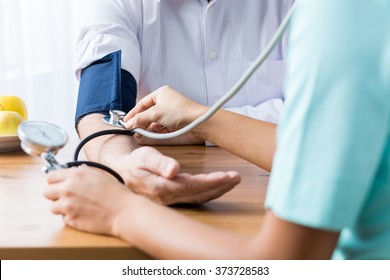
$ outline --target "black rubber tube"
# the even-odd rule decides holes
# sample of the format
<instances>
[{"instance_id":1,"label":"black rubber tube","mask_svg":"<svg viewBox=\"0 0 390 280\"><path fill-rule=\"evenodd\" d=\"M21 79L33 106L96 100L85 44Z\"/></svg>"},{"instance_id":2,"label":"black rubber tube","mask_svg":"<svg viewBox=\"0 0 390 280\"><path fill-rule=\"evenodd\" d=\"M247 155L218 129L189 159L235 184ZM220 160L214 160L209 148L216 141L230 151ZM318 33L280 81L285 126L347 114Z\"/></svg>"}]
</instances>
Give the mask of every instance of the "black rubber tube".
<instances>
[{"instance_id":1,"label":"black rubber tube","mask_svg":"<svg viewBox=\"0 0 390 280\"><path fill-rule=\"evenodd\" d=\"M105 135L125 135L134 136L135 133L134 132L130 130L117 129L113 129L111 130L105 130L94 133L88 136L81 141L78 145L74 153L73 159L74 161L78 161L78 157L80 152L84 145L88 143L90 141L98 137Z\"/></svg>"},{"instance_id":2,"label":"black rubber tube","mask_svg":"<svg viewBox=\"0 0 390 280\"><path fill-rule=\"evenodd\" d=\"M109 173L113 176L120 182L123 184L125 183L123 179L117 172L110 168L102 164L94 162L86 161L73 161L75 162L70 162L66 164L69 168L73 167L77 167L82 165L86 165L92 167L98 168L103 170Z\"/></svg>"},{"instance_id":3,"label":"black rubber tube","mask_svg":"<svg viewBox=\"0 0 390 280\"><path fill-rule=\"evenodd\" d=\"M124 185L124 181L122 177L115 171L107 166L104 165L96 162L86 161L78 161L78 157L81 150L84 146L86 144L90 141L98 137L105 135L126 135L133 136L135 133L129 130L117 129L114 129L110 130L105 130L94 133L90 135L81 141L76 148L74 153L73 160L75 161L67 163L68 168L69 167L74 167L78 166L85 165L98 168L103 170L109 173L113 176L119 181Z\"/></svg>"}]
</instances>

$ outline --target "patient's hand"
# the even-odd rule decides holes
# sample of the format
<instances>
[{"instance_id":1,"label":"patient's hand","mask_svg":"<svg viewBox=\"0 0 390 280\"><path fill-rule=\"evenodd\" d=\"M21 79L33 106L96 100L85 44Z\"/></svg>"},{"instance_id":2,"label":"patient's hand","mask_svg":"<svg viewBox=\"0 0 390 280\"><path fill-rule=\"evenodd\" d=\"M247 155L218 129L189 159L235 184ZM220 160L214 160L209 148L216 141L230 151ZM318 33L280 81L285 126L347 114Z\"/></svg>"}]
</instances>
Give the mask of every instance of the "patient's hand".
<instances>
[{"instance_id":1,"label":"patient's hand","mask_svg":"<svg viewBox=\"0 0 390 280\"><path fill-rule=\"evenodd\" d=\"M240 175L236 172L214 172L210 174L203 174L193 175L180 173L180 165L178 161L162 154L153 147L144 146L134 150L130 153L116 153L112 156L105 158L105 163L119 173L124 180L127 187L136 193L141 194L161 204L168 205L183 203L197 204L211 200L220 196L231 189L240 182Z\"/></svg>"},{"instance_id":2,"label":"patient's hand","mask_svg":"<svg viewBox=\"0 0 390 280\"><path fill-rule=\"evenodd\" d=\"M240 175L236 172L215 172L208 174L201 174L193 175L184 173L180 173L180 165L175 159L165 156L155 149L151 147L142 147L135 150L130 154L117 157L115 169L121 174L129 188L136 193L146 196L152 200L161 204L170 205L182 203L197 204L212 200L222 195L231 189L240 182Z\"/></svg>"}]
</instances>

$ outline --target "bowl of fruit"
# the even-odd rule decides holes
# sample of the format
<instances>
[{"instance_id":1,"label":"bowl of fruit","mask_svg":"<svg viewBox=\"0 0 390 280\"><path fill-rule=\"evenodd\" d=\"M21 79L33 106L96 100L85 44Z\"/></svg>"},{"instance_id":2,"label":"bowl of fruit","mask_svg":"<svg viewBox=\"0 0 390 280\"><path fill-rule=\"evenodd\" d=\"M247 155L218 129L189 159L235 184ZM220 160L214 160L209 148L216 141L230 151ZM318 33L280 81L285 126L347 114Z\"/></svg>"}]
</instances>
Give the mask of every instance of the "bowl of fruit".
<instances>
[{"instance_id":1,"label":"bowl of fruit","mask_svg":"<svg viewBox=\"0 0 390 280\"><path fill-rule=\"evenodd\" d=\"M20 123L27 119L28 115L26 106L24 102L20 97L12 95L0 95L0 152L5 152L14 151L20 149L20 141L17 134L17 129Z\"/></svg>"}]
</instances>

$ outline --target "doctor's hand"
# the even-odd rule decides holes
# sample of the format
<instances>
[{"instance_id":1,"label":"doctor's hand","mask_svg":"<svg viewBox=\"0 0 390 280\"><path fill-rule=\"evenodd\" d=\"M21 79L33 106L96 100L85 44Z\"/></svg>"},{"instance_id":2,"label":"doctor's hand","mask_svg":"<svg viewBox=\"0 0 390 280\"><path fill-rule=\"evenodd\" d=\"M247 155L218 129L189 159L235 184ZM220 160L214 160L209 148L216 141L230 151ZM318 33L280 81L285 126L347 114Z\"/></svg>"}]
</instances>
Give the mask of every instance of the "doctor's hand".
<instances>
[{"instance_id":1,"label":"doctor's hand","mask_svg":"<svg viewBox=\"0 0 390 280\"><path fill-rule=\"evenodd\" d=\"M168 86L164 86L151 93L138 102L136 106L126 115L124 119L127 128L141 128L156 132L163 133L175 131L187 125L207 111L208 107L199 104L187 98ZM200 139L198 138L190 132L185 135L176 139L165 141L164 145L172 141L177 141L173 144L190 144L203 143L205 139ZM150 143L157 144L156 141L144 139L140 144L148 144ZM136 135L138 139L142 139L141 135Z\"/></svg>"},{"instance_id":2,"label":"doctor's hand","mask_svg":"<svg viewBox=\"0 0 390 280\"><path fill-rule=\"evenodd\" d=\"M51 211L55 214L63 215L63 221L69 226L81 230L102 234L115 235L114 222L121 211L126 208L126 204L131 203L131 197L137 196L132 193L111 176L88 167L80 167L76 168L64 169L50 172L47 177L47 185L44 190L44 196L53 201L51 207Z\"/></svg>"},{"instance_id":3,"label":"doctor's hand","mask_svg":"<svg viewBox=\"0 0 390 280\"><path fill-rule=\"evenodd\" d=\"M208 174L199 174L193 175L185 173L180 173L180 165L175 159L165 156L155 149L151 147L141 147L136 149L129 155L124 155L116 158L117 164L116 169L122 176L125 181L127 187L136 193L141 194L160 204L167 205L180 204L184 203L191 204L198 204L212 200L222 195L231 189L240 182L240 175L236 172L215 172Z\"/></svg>"}]
</instances>

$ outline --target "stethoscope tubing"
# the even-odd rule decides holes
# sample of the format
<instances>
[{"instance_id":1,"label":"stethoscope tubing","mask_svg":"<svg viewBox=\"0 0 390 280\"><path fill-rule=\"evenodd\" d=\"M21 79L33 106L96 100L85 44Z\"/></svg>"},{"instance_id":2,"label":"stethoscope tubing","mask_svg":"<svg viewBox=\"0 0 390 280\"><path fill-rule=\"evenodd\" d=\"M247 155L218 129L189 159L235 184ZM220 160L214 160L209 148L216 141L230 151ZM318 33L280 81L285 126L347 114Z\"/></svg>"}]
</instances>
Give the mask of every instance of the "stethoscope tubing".
<instances>
[{"instance_id":1,"label":"stethoscope tubing","mask_svg":"<svg viewBox=\"0 0 390 280\"><path fill-rule=\"evenodd\" d=\"M176 131L167 133L156 133L150 132L140 128L131 129L132 132L137 133L144 136L149 138L161 140L174 138L183 135L187 133L200 124L206 121L212 116L228 101L239 92L239 91L252 76L255 72L264 62L271 53L275 47L280 41L283 35L287 29L297 7L300 1L296 0L284 18L274 35L269 42L264 50L236 83L227 93L223 96L204 114L186 126ZM121 126L125 126L122 123Z\"/></svg>"},{"instance_id":2,"label":"stethoscope tubing","mask_svg":"<svg viewBox=\"0 0 390 280\"><path fill-rule=\"evenodd\" d=\"M212 116L229 100L239 92L239 91L252 76L255 72L264 62L281 39L289 24L299 2L299 0L297 0L293 5L288 12L274 35L264 50L231 89L223 96L204 114L188 125L176 131L168 133L153 133L140 128L135 128L130 130L126 129L123 120L119 120L119 124L111 124L111 125L124 128L125 129L115 129L99 131L90 135L81 141L75 150L73 158L74 162L67 163L68 168L76 166L85 165L98 168L106 171L115 177L124 185L124 179L116 172L107 166L94 162L82 161L78 161L79 154L84 145L97 137L105 135L128 135L132 136L136 133L149 138L163 140L178 137L187 133L200 124L207 120Z\"/></svg>"}]
</instances>

